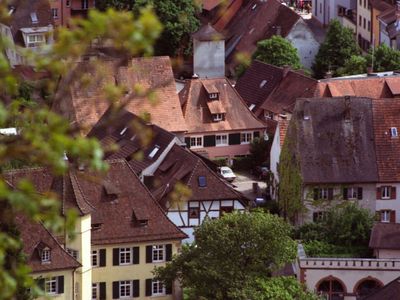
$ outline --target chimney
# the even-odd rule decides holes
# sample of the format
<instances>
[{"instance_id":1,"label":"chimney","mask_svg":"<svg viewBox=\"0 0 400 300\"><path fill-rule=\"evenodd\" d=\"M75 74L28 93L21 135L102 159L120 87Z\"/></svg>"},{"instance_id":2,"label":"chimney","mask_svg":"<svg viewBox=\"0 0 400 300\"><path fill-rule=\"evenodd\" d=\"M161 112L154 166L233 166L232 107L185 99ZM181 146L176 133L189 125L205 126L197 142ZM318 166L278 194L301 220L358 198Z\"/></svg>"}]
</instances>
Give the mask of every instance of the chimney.
<instances>
[{"instance_id":1,"label":"chimney","mask_svg":"<svg viewBox=\"0 0 400 300\"><path fill-rule=\"evenodd\" d=\"M277 36L281 36L282 27L280 26L276 26L276 34Z\"/></svg>"},{"instance_id":2,"label":"chimney","mask_svg":"<svg viewBox=\"0 0 400 300\"><path fill-rule=\"evenodd\" d=\"M288 65L284 65L283 68L283 78L286 77L289 72L290 70L291 72L291 67Z\"/></svg>"}]
</instances>

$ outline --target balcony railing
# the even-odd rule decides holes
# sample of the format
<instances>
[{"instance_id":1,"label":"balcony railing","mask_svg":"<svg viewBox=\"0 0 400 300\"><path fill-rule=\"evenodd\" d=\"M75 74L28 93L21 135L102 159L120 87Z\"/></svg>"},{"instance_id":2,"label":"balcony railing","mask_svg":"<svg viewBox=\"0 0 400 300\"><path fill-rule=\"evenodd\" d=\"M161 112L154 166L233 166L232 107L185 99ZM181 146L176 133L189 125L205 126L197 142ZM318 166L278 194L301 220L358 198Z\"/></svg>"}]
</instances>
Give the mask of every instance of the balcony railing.
<instances>
[{"instance_id":1,"label":"balcony railing","mask_svg":"<svg viewBox=\"0 0 400 300\"><path fill-rule=\"evenodd\" d=\"M299 264L300 268L314 269L369 269L380 270L378 269L387 270L400 270L400 259L373 259L351 258L303 258L299 260Z\"/></svg>"}]
</instances>

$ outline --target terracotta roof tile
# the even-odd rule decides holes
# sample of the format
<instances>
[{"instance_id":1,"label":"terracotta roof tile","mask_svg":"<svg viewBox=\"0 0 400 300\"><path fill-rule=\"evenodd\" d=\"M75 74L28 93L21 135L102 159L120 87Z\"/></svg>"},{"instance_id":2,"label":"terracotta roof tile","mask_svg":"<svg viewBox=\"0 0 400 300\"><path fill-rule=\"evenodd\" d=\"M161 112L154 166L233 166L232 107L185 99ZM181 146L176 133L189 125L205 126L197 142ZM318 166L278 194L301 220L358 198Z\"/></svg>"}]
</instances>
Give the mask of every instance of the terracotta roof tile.
<instances>
[{"instance_id":1,"label":"terracotta roof tile","mask_svg":"<svg viewBox=\"0 0 400 300\"><path fill-rule=\"evenodd\" d=\"M285 119L279 119L278 122L279 129L280 141L280 145L282 148L285 139L289 123L289 120Z\"/></svg>"},{"instance_id":2,"label":"terracotta roof tile","mask_svg":"<svg viewBox=\"0 0 400 300\"><path fill-rule=\"evenodd\" d=\"M189 133L198 132L210 132L235 130L252 129L265 128L265 125L261 123L249 109L227 79L222 78L216 79L200 79L188 80L187 83L189 86L185 95L184 104L184 115ZM209 99L203 84L204 82L207 84L213 84L217 89L219 93L219 100L222 108L226 111L225 120L218 122L214 122L206 102L210 100Z\"/></svg>"},{"instance_id":3,"label":"terracotta roof tile","mask_svg":"<svg viewBox=\"0 0 400 300\"><path fill-rule=\"evenodd\" d=\"M225 29L226 25L234 18L239 10L243 4L244 0L231 0L229 4L228 2L227 5L223 12L221 12L221 16L218 19L213 26L217 30L221 32Z\"/></svg>"},{"instance_id":4,"label":"terracotta roof tile","mask_svg":"<svg viewBox=\"0 0 400 300\"><path fill-rule=\"evenodd\" d=\"M369 247L373 249L390 249L394 250L396 249L400 249L400 224L396 223L375 223L375 225L373 226L370 238Z\"/></svg>"},{"instance_id":5,"label":"terracotta roof tile","mask_svg":"<svg viewBox=\"0 0 400 300\"><path fill-rule=\"evenodd\" d=\"M68 118L72 123L80 126L85 134L93 127L109 107L110 103L105 97L102 88L107 85L114 84L126 87L128 93L125 98L117 100L129 111L138 115L145 113L149 114L151 122L167 130L174 132L183 132L187 129L182 113L176 89L169 57L153 57L151 58L135 58L126 66L118 66L116 61L79 62L73 74L64 78L59 86L64 87L69 86L66 90L59 89L57 99L53 105L53 109ZM70 78L81 78L81 73L93 79L90 85L80 82L76 79L71 83L67 83ZM140 86L142 91L153 92L152 96L146 97L137 95L132 98L136 86Z\"/></svg>"},{"instance_id":6,"label":"terracotta roof tile","mask_svg":"<svg viewBox=\"0 0 400 300\"><path fill-rule=\"evenodd\" d=\"M400 152L400 137L392 137L390 130L392 127L396 127L400 132L400 121L399 117L400 113L400 104L399 99L381 99L379 100L374 100L373 103L374 128L375 140L375 144L379 176L379 180L382 182L387 182L400 181L400 162L398 156Z\"/></svg>"}]
</instances>

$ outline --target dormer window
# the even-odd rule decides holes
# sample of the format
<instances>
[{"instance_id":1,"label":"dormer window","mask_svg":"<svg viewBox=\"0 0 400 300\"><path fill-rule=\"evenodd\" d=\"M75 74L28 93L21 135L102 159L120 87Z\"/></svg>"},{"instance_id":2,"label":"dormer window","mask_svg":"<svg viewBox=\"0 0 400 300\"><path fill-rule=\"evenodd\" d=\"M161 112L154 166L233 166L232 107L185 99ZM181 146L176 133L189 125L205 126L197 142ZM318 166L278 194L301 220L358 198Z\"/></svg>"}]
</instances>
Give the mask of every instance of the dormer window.
<instances>
[{"instance_id":1,"label":"dormer window","mask_svg":"<svg viewBox=\"0 0 400 300\"><path fill-rule=\"evenodd\" d=\"M207 185L206 177L204 176L199 176L198 179L198 186L201 187L206 187Z\"/></svg>"},{"instance_id":2,"label":"dormer window","mask_svg":"<svg viewBox=\"0 0 400 300\"><path fill-rule=\"evenodd\" d=\"M133 226L138 227L146 227L148 224L148 219L143 217L143 216L139 218L136 215L134 210L132 213L132 222Z\"/></svg>"},{"instance_id":3,"label":"dormer window","mask_svg":"<svg viewBox=\"0 0 400 300\"><path fill-rule=\"evenodd\" d=\"M398 134L397 127L391 127L390 129L391 137L394 138L398 137Z\"/></svg>"},{"instance_id":4,"label":"dormer window","mask_svg":"<svg viewBox=\"0 0 400 300\"><path fill-rule=\"evenodd\" d=\"M209 93L208 95L210 100L218 100L219 98L219 93Z\"/></svg>"},{"instance_id":5,"label":"dormer window","mask_svg":"<svg viewBox=\"0 0 400 300\"><path fill-rule=\"evenodd\" d=\"M155 146L151 152L150 152L148 156L150 159L154 158L155 154L156 155L160 148L158 145L155 145Z\"/></svg>"},{"instance_id":6,"label":"dormer window","mask_svg":"<svg viewBox=\"0 0 400 300\"><path fill-rule=\"evenodd\" d=\"M45 43L45 38L44 34L29 34L27 37L27 46L32 48L33 47L37 47Z\"/></svg>"},{"instance_id":7,"label":"dormer window","mask_svg":"<svg viewBox=\"0 0 400 300\"><path fill-rule=\"evenodd\" d=\"M32 12L30 15L32 23L33 24L39 23L38 22L38 20L36 12Z\"/></svg>"},{"instance_id":8,"label":"dormer window","mask_svg":"<svg viewBox=\"0 0 400 300\"><path fill-rule=\"evenodd\" d=\"M214 122L218 122L223 120L224 114L220 113L215 114L211 115L213 116L213 120Z\"/></svg>"},{"instance_id":9,"label":"dormer window","mask_svg":"<svg viewBox=\"0 0 400 300\"><path fill-rule=\"evenodd\" d=\"M47 247L46 247L42 249L41 252L40 257L41 255L41 262L44 263L49 263L51 260L51 250Z\"/></svg>"}]
</instances>

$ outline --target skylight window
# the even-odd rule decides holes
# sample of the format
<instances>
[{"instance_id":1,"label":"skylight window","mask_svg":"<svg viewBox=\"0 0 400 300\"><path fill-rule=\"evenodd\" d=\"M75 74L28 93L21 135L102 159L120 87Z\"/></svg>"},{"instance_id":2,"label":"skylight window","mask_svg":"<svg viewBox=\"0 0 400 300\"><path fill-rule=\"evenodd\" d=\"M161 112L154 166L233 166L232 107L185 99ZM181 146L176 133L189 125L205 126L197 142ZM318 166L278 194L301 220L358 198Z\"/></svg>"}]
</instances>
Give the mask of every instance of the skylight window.
<instances>
[{"instance_id":1,"label":"skylight window","mask_svg":"<svg viewBox=\"0 0 400 300\"><path fill-rule=\"evenodd\" d=\"M120 135L123 135L126 131L126 130L129 128L125 127L121 130Z\"/></svg>"},{"instance_id":2,"label":"skylight window","mask_svg":"<svg viewBox=\"0 0 400 300\"><path fill-rule=\"evenodd\" d=\"M267 80L262 80L259 87L262 88L264 87L267 82Z\"/></svg>"},{"instance_id":3,"label":"skylight window","mask_svg":"<svg viewBox=\"0 0 400 300\"><path fill-rule=\"evenodd\" d=\"M199 187L205 187L207 186L206 177L204 176L199 176L198 179L198 183Z\"/></svg>"},{"instance_id":4,"label":"skylight window","mask_svg":"<svg viewBox=\"0 0 400 300\"><path fill-rule=\"evenodd\" d=\"M393 138L394 137L398 137L398 134L397 127L391 127L390 131L391 133L391 137Z\"/></svg>"},{"instance_id":5,"label":"skylight window","mask_svg":"<svg viewBox=\"0 0 400 300\"><path fill-rule=\"evenodd\" d=\"M31 20L33 24L38 23L38 20L36 12L33 12L30 14Z\"/></svg>"},{"instance_id":6,"label":"skylight window","mask_svg":"<svg viewBox=\"0 0 400 300\"><path fill-rule=\"evenodd\" d=\"M154 157L157 153L158 152L160 147L157 145L156 145L153 150L152 150L148 156L150 158L154 158Z\"/></svg>"}]
</instances>

